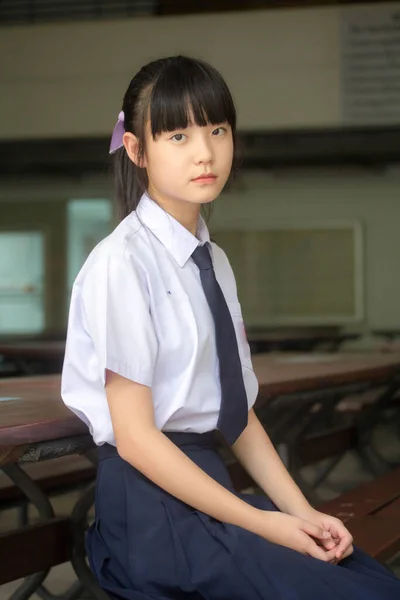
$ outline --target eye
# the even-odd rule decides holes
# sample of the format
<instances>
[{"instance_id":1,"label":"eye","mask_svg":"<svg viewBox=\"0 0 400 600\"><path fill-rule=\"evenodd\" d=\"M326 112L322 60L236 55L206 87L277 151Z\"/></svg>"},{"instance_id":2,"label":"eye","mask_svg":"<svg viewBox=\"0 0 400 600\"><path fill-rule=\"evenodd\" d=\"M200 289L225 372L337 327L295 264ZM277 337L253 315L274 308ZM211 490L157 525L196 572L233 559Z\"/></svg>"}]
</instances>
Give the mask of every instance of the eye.
<instances>
[{"instance_id":1,"label":"eye","mask_svg":"<svg viewBox=\"0 0 400 600\"><path fill-rule=\"evenodd\" d=\"M228 130L224 127L219 127L214 130L213 129L212 135L216 137L224 135L227 131Z\"/></svg>"},{"instance_id":2,"label":"eye","mask_svg":"<svg viewBox=\"0 0 400 600\"><path fill-rule=\"evenodd\" d=\"M176 133L178 134L174 134L170 139L178 143L181 143L187 137L186 135L181 133Z\"/></svg>"}]
</instances>

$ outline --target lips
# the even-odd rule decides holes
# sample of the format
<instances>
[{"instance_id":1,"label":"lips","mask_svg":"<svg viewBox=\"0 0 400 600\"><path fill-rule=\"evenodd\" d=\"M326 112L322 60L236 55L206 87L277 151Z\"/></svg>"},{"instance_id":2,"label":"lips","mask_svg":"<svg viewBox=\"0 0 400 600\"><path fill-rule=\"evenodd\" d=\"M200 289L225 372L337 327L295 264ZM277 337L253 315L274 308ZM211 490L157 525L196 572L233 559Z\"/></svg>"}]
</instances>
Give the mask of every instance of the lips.
<instances>
[{"instance_id":1,"label":"lips","mask_svg":"<svg viewBox=\"0 0 400 600\"><path fill-rule=\"evenodd\" d=\"M199 181L203 180L216 179L217 176L215 174L211 173L203 173L203 174L192 180L195 181Z\"/></svg>"}]
</instances>

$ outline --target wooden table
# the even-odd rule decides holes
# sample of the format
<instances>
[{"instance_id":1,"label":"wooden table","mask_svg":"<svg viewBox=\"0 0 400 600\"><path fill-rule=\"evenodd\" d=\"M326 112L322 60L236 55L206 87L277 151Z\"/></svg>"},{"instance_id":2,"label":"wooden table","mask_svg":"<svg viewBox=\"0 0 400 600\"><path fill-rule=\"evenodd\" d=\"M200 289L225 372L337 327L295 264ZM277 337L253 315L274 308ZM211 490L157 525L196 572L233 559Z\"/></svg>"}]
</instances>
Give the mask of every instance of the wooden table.
<instances>
[{"instance_id":1,"label":"wooden table","mask_svg":"<svg viewBox=\"0 0 400 600\"><path fill-rule=\"evenodd\" d=\"M253 354L272 352L280 352L284 351L299 352L308 352L315 351L318 347L324 351L336 352L344 342L354 340L358 338L360 334L340 331L337 327L325 327L313 328L299 327L297 328L284 328L275 330L267 329L248 329L247 334L248 340Z\"/></svg>"},{"instance_id":2,"label":"wooden table","mask_svg":"<svg viewBox=\"0 0 400 600\"><path fill-rule=\"evenodd\" d=\"M78 441L81 436L89 439L88 431L84 423L77 418L62 402L60 393L61 381L60 375L51 375L47 376L23 377L0 380L0 465L10 462L21 461L30 462L46 458L50 447L54 447L54 457L60 445L60 454L75 453L74 448L67 452L63 450L64 438L71 438Z\"/></svg>"},{"instance_id":3,"label":"wooden table","mask_svg":"<svg viewBox=\"0 0 400 600\"><path fill-rule=\"evenodd\" d=\"M290 432L289 445L308 431L312 406L319 402L324 409L314 414L314 425L318 423L322 415L332 412L340 399L347 394L361 392L378 386L385 390L378 400L384 407L386 399L398 391L400 384L400 354L380 355L343 355L339 354L319 355L267 355L254 356L254 367L260 383L260 394L256 408L264 423L268 423L268 433L275 428L284 433ZM45 376L8 379L0 380L0 466L28 496L36 500L40 515L48 519L50 514L55 518L48 501L44 496L38 498L37 489L32 496L31 482L20 478L19 463L39 461L66 455L85 452L94 446L85 424L65 407L60 398L60 375ZM74 566L84 587L97 597L103 598L85 564L82 529L79 540L81 551L74 554ZM75 525L84 523L84 512L88 510L94 494L92 486L86 497L80 498L74 511ZM39 585L32 578L32 590ZM277 426L273 424L276 416Z\"/></svg>"},{"instance_id":4,"label":"wooden table","mask_svg":"<svg viewBox=\"0 0 400 600\"><path fill-rule=\"evenodd\" d=\"M379 475L389 467L371 443L371 434L380 412L395 395L400 385L400 354L375 355L369 354L279 355L256 355L253 359L254 367L260 383L260 393L256 406L258 414L291 473L310 498L316 499L313 491L301 477L302 457L299 447L305 438L312 436L316 431L335 430L336 408L342 399L351 394L358 394L371 390L383 388L377 401L357 415L356 428L356 443L353 434L351 444L356 444L357 452L365 467L375 475ZM0 381L0 396L20 399L0 402L0 463L36 461L82 451L90 447L92 443L85 425L64 406L60 399L60 375L31 378L18 378ZM326 478L340 458L340 452L336 461L331 462L315 483L314 488ZM336 449L338 434L343 438L342 452L349 446L340 427L334 439L334 445ZM327 458L333 452L327 447Z\"/></svg>"},{"instance_id":5,"label":"wooden table","mask_svg":"<svg viewBox=\"0 0 400 600\"><path fill-rule=\"evenodd\" d=\"M94 501L94 484L89 485L80 496L74 507L70 516L61 518L57 517L49 500L43 491L18 463L33 463L59 457L86 453L93 448L93 442L86 427L62 402L60 395L60 375L54 375L0 380L0 467L37 509L41 520L38 524L18 529L0 536L0 584L15 578L26 577L23 583L13 595L14 600L24 600L36 591L49 599L58 600L42 585L51 567L70 560L78 577L77 581L61 598L79 597L85 590L99 600L109 600L108 596L99 588L86 564L84 542L88 511Z\"/></svg>"},{"instance_id":6,"label":"wooden table","mask_svg":"<svg viewBox=\"0 0 400 600\"><path fill-rule=\"evenodd\" d=\"M335 388L339 386L363 384L376 384L385 383L400 375L400 353L384 354L365 353L305 354L262 354L253 356L253 366L258 378L262 394L271 398L288 394Z\"/></svg>"},{"instance_id":7,"label":"wooden table","mask_svg":"<svg viewBox=\"0 0 400 600\"><path fill-rule=\"evenodd\" d=\"M270 404L272 399L289 397L318 399L323 397L324 393L337 395L358 392L373 386L386 386L391 383L397 389L400 384L400 353L384 354L367 354L349 354L257 355L253 357L253 365L260 384L260 398L257 405L261 408ZM44 376L17 378L0 380L0 424L0 465L18 460L41 460L43 450L33 450L52 441L56 447L60 439L88 435L86 426L62 403L60 395L61 375Z\"/></svg>"},{"instance_id":8,"label":"wooden table","mask_svg":"<svg viewBox=\"0 0 400 600\"><path fill-rule=\"evenodd\" d=\"M19 374L26 375L33 375L43 373L55 373L61 371L65 350L65 340L25 340L27 341L10 342L0 341L0 354L6 362L10 363L14 371Z\"/></svg>"},{"instance_id":9,"label":"wooden table","mask_svg":"<svg viewBox=\"0 0 400 600\"><path fill-rule=\"evenodd\" d=\"M385 409L395 401L398 405L397 394L400 388L400 353L384 354L371 354L337 353L333 354L271 355L257 355L253 357L254 368L260 383L260 393L256 406L259 418L265 423L272 440L281 447L281 456L292 475L312 501L318 501L312 490L323 482L341 458L340 454L333 458L310 488L301 476L302 459L300 447L304 441L319 432L336 432L343 437L343 451L352 446L365 467L375 476L379 476L392 467L374 446L372 436L375 427ZM357 410L341 413L337 410L349 396L368 399ZM349 427L342 425L346 416L352 424L351 439L345 442L344 437L349 433Z\"/></svg>"},{"instance_id":10,"label":"wooden table","mask_svg":"<svg viewBox=\"0 0 400 600\"><path fill-rule=\"evenodd\" d=\"M400 338L400 330L391 328L389 329L382 329L372 330L372 334L381 337L383 337L390 341L393 341L399 338Z\"/></svg>"}]
</instances>

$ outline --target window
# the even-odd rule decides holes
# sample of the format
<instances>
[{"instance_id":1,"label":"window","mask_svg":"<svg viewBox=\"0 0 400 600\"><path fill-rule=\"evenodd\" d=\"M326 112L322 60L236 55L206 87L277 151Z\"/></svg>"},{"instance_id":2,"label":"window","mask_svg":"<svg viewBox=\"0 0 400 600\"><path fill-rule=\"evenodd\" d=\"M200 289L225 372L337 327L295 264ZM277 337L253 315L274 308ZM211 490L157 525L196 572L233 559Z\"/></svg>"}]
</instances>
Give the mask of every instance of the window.
<instances>
[{"instance_id":1,"label":"window","mask_svg":"<svg viewBox=\"0 0 400 600\"><path fill-rule=\"evenodd\" d=\"M67 212L68 226L68 289L70 295L75 278L92 249L111 232L113 215L112 212L112 205L110 199L73 199L68 202Z\"/></svg>"},{"instance_id":2,"label":"window","mask_svg":"<svg viewBox=\"0 0 400 600\"><path fill-rule=\"evenodd\" d=\"M0 334L12 334L41 333L44 328L44 296L43 292L44 270L44 235L39 232L1 232L0 237Z\"/></svg>"}]
</instances>

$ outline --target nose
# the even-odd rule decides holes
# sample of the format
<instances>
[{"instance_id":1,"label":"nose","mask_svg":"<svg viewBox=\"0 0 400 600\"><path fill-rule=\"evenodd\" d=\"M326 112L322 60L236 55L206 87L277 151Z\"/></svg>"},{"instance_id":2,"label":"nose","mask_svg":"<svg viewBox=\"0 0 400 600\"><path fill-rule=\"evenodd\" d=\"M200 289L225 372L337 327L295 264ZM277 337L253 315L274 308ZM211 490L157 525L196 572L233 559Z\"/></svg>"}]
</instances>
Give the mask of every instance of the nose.
<instances>
[{"instance_id":1,"label":"nose","mask_svg":"<svg viewBox=\"0 0 400 600\"><path fill-rule=\"evenodd\" d=\"M204 135L200 135L196 142L196 147L194 159L195 163L199 165L203 164L204 165L211 164L214 160L214 154L212 146L211 140L208 136Z\"/></svg>"}]
</instances>

